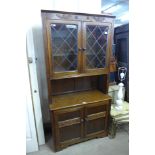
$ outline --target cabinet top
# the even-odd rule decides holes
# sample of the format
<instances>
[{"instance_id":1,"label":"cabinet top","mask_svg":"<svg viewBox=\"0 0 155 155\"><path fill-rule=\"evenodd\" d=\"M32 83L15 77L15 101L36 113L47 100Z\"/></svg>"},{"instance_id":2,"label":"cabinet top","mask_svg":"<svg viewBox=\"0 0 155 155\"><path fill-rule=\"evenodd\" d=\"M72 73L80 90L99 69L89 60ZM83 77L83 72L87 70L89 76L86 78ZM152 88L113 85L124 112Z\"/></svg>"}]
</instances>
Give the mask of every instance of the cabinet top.
<instances>
[{"instance_id":1,"label":"cabinet top","mask_svg":"<svg viewBox=\"0 0 155 155\"><path fill-rule=\"evenodd\" d=\"M50 10L41 10L41 13L57 13L70 14L81 15L94 16L107 17L111 18L115 18L116 17L107 13L101 14L95 14L85 13L71 12L64 11Z\"/></svg>"},{"instance_id":2,"label":"cabinet top","mask_svg":"<svg viewBox=\"0 0 155 155\"><path fill-rule=\"evenodd\" d=\"M83 105L95 102L105 101L110 99L112 98L108 95L104 94L101 92L97 90L88 90L90 91L85 91L73 93L69 93L69 94L53 96L52 100L52 104L50 106L50 110L55 110L71 107L80 106L78 105Z\"/></svg>"}]
</instances>

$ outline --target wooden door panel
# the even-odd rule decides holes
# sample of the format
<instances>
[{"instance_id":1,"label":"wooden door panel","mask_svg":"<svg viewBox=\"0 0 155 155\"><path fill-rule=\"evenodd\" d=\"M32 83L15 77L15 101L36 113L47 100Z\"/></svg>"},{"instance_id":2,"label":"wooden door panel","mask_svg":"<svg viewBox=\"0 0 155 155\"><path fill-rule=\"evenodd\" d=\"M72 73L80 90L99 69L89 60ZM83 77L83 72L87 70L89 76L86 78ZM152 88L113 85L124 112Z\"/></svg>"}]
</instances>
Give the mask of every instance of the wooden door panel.
<instances>
[{"instance_id":1,"label":"wooden door panel","mask_svg":"<svg viewBox=\"0 0 155 155\"><path fill-rule=\"evenodd\" d=\"M105 102L100 102L89 105L85 107L85 137L89 137L96 136L98 134L104 133L106 131L107 127L107 118L108 114L107 110L109 109L107 109L108 103L110 101L103 101Z\"/></svg>"},{"instance_id":2,"label":"wooden door panel","mask_svg":"<svg viewBox=\"0 0 155 155\"><path fill-rule=\"evenodd\" d=\"M86 133L85 131L86 137L87 137L93 134L95 134L99 132L104 132L105 128L105 122L106 124L105 119L103 116L102 118L94 119L87 121L86 122Z\"/></svg>"},{"instance_id":3,"label":"wooden door panel","mask_svg":"<svg viewBox=\"0 0 155 155\"><path fill-rule=\"evenodd\" d=\"M83 109L81 107L75 108L70 108L59 110L55 112L56 129L56 133L59 146L63 147L63 146L71 144L80 140L83 136Z\"/></svg>"},{"instance_id":4,"label":"wooden door panel","mask_svg":"<svg viewBox=\"0 0 155 155\"><path fill-rule=\"evenodd\" d=\"M73 141L73 139L80 139L81 137L81 125L79 122L78 124L74 124L69 126L67 126L60 128L59 129L60 138L60 142L65 142L66 140L68 144L69 141Z\"/></svg>"}]
</instances>

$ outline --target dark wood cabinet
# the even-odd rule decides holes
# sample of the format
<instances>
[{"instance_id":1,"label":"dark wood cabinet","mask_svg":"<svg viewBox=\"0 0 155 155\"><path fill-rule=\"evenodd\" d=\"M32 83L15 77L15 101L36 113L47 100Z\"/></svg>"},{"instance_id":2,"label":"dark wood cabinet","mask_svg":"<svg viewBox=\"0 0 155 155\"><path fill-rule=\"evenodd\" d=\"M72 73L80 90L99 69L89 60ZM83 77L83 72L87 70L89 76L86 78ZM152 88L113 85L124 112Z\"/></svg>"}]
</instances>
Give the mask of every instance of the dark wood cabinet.
<instances>
[{"instance_id":1,"label":"dark wood cabinet","mask_svg":"<svg viewBox=\"0 0 155 155\"><path fill-rule=\"evenodd\" d=\"M107 95L109 83L110 63L110 58L113 33L113 21L114 17L107 14L89 14L42 10L42 17L44 41L45 53L46 67L48 90L49 107L51 114L53 137L55 149L57 151L70 145L93 138L107 136L108 132L108 123L110 111L111 97Z\"/></svg>"},{"instance_id":2,"label":"dark wood cabinet","mask_svg":"<svg viewBox=\"0 0 155 155\"><path fill-rule=\"evenodd\" d=\"M108 73L109 67L110 52L111 48L113 33L113 16L96 15L96 16L91 15L87 14L83 14L60 12L51 12L53 13L42 11L43 25L45 29L44 33L46 36L46 41L45 45L48 51L48 58L47 56L49 71L49 75L51 79L69 78L72 76L77 77L84 76L89 72L92 76L96 72L95 74L99 75L101 74Z\"/></svg>"},{"instance_id":3,"label":"dark wood cabinet","mask_svg":"<svg viewBox=\"0 0 155 155\"><path fill-rule=\"evenodd\" d=\"M56 151L60 150L65 147L69 145L97 137L102 137L107 136L108 132L108 121L109 117L110 105L111 100L110 96L104 94L97 90L91 90L89 91L85 91L76 93L72 93L64 95L58 95L54 97L53 98L53 104L50 105L50 109L52 113L53 121L54 124L53 129L54 134L53 134L55 141L55 145Z\"/></svg>"}]
</instances>

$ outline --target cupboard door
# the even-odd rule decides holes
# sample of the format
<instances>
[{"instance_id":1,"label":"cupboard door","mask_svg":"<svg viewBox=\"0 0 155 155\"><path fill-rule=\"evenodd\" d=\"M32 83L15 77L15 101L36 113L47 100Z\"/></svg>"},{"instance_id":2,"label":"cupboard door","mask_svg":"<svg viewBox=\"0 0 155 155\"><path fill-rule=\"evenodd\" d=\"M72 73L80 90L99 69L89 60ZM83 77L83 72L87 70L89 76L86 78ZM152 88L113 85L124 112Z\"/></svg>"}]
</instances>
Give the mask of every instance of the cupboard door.
<instances>
[{"instance_id":1,"label":"cupboard door","mask_svg":"<svg viewBox=\"0 0 155 155\"><path fill-rule=\"evenodd\" d=\"M103 103L104 102L98 102L100 103L96 103L86 106L85 109L85 137L88 138L96 137L98 135L105 134L107 129L107 125L108 111L108 104ZM108 103L108 101L106 102Z\"/></svg>"},{"instance_id":2,"label":"cupboard door","mask_svg":"<svg viewBox=\"0 0 155 155\"><path fill-rule=\"evenodd\" d=\"M57 145L60 147L64 147L68 145L73 144L80 141L83 136L83 112L82 108L68 108L67 109L56 111L58 112L55 112L56 131L57 143Z\"/></svg>"},{"instance_id":3,"label":"cupboard door","mask_svg":"<svg viewBox=\"0 0 155 155\"><path fill-rule=\"evenodd\" d=\"M107 23L89 22L84 22L83 25L83 38L84 56L84 70L87 72L95 71L102 72L106 71L107 68L109 64L108 64L110 45L110 44L111 24Z\"/></svg>"},{"instance_id":4,"label":"cupboard door","mask_svg":"<svg viewBox=\"0 0 155 155\"><path fill-rule=\"evenodd\" d=\"M81 46L81 42L80 35L81 37L80 30L80 22L68 21L62 21L49 20L47 25L48 33L47 31L48 37L48 50L50 66L50 72L52 77L55 76L62 76L74 74L80 69L80 66L78 62L80 61L80 56L78 51Z\"/></svg>"}]
</instances>

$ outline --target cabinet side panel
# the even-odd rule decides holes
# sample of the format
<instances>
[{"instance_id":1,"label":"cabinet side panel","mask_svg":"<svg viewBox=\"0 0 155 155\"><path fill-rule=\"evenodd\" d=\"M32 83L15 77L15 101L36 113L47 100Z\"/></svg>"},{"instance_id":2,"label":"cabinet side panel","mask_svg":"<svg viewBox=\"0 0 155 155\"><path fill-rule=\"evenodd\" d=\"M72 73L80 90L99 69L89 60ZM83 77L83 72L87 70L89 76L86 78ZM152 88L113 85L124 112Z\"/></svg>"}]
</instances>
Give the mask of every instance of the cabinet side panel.
<instances>
[{"instance_id":1,"label":"cabinet side panel","mask_svg":"<svg viewBox=\"0 0 155 155\"><path fill-rule=\"evenodd\" d=\"M51 92L51 88L50 77L50 70L49 66L50 68L49 57L48 52L47 37L46 22L46 13L42 13L41 16L42 14L42 18L43 32L44 46L45 64L46 62L46 76L47 80L48 92L48 102L51 102L51 94L50 96Z\"/></svg>"}]
</instances>

